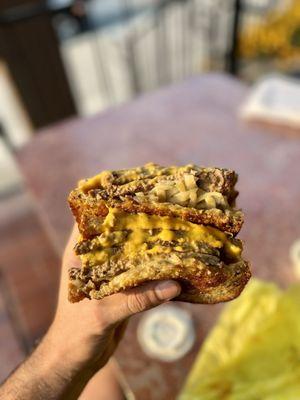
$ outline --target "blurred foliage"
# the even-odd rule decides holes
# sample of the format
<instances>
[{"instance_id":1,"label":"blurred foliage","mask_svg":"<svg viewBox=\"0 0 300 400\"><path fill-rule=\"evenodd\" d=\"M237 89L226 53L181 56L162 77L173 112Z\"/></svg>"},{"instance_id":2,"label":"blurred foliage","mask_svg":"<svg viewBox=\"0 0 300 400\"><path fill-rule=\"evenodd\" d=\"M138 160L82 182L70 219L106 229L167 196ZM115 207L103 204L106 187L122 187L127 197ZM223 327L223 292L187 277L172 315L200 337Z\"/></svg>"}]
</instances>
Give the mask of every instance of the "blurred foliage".
<instances>
[{"instance_id":1,"label":"blurred foliage","mask_svg":"<svg viewBox=\"0 0 300 400\"><path fill-rule=\"evenodd\" d=\"M275 9L267 13L262 22L253 23L245 26L241 33L239 40L239 47L238 52L240 57L246 59L268 58L293 59L300 57L300 0L294 0L289 3L285 10L279 9Z\"/></svg>"}]
</instances>

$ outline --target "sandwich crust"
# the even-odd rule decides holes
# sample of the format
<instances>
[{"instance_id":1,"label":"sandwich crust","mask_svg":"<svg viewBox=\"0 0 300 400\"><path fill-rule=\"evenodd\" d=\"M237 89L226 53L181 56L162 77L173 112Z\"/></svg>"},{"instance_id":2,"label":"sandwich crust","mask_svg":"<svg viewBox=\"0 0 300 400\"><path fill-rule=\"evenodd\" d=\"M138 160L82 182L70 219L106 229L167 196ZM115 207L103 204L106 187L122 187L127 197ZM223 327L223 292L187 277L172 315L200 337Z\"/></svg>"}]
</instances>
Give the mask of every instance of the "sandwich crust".
<instances>
[{"instance_id":1,"label":"sandwich crust","mask_svg":"<svg viewBox=\"0 0 300 400\"><path fill-rule=\"evenodd\" d=\"M140 256L138 260L121 260L120 265L114 265L115 269L114 275L111 278L107 272L103 272L103 277L97 275L94 270L86 269L81 270L74 268L70 270L69 275L70 279L69 284L69 302L76 302L86 297L93 299L99 299L112 294L141 285L147 282L168 279L173 279L178 281L181 285L182 290L180 295L175 299L177 300L195 303L203 303L212 304L231 300L239 295L250 278L251 275L248 263L243 260L227 265L220 261L215 260L214 265L208 263L208 259L202 259L194 255L182 260L179 257L177 261L165 257L161 255L157 255L148 260L142 259Z\"/></svg>"}]
</instances>

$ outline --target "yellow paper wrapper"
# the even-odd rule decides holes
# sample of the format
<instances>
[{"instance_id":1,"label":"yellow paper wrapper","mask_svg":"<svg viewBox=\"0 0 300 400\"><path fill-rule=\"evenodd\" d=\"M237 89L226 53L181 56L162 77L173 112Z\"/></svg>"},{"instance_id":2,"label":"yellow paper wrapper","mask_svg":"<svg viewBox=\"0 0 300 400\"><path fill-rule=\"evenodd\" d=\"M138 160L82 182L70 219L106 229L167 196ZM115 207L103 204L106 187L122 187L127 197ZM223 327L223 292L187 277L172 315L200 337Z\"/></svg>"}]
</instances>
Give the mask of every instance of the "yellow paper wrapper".
<instances>
[{"instance_id":1,"label":"yellow paper wrapper","mask_svg":"<svg viewBox=\"0 0 300 400\"><path fill-rule=\"evenodd\" d=\"M220 317L218 322L205 342L198 356L180 396L178 400L293 400L300 399L300 285L296 285L284 292L273 284L258 281L253 279L248 285L240 297L227 305Z\"/></svg>"}]
</instances>

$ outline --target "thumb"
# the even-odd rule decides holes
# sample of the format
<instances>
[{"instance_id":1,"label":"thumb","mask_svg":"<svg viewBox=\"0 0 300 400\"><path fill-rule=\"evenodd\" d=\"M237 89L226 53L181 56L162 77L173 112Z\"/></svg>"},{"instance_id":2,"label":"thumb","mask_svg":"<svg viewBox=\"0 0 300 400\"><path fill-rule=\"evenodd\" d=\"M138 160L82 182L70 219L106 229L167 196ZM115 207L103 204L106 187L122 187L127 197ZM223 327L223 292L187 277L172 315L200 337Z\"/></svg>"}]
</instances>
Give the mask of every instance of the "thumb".
<instances>
[{"instance_id":1,"label":"thumb","mask_svg":"<svg viewBox=\"0 0 300 400\"><path fill-rule=\"evenodd\" d=\"M101 309L106 313L105 319L111 324L113 324L123 320L135 314L149 309L167 301L179 295L181 290L180 285L174 281L157 281L151 283L110 296L100 301L106 300L105 306Z\"/></svg>"}]
</instances>

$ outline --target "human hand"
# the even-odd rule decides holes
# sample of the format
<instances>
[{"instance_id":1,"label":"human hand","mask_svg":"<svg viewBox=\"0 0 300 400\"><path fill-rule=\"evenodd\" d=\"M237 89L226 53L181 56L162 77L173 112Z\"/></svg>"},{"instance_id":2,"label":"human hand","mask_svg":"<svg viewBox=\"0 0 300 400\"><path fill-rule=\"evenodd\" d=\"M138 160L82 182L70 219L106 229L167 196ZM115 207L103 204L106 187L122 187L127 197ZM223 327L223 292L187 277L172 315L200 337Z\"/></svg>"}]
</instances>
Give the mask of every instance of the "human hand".
<instances>
[{"instance_id":1,"label":"human hand","mask_svg":"<svg viewBox=\"0 0 300 400\"><path fill-rule=\"evenodd\" d=\"M69 303L68 298L68 268L73 267L80 267L80 262L74 253L73 249L79 232L74 228L64 253L62 264L62 271L59 298L56 316L47 336L50 342L54 342L63 355L65 362L71 364L72 368L96 371L105 365L117 346L124 332L128 318L132 315L158 305L177 296L181 290L178 283L173 281L153 282L140 287L109 296L101 300L91 300L85 299L77 303Z\"/></svg>"},{"instance_id":2,"label":"human hand","mask_svg":"<svg viewBox=\"0 0 300 400\"><path fill-rule=\"evenodd\" d=\"M176 297L180 292L180 285L174 281L152 282L146 285L107 297L101 300L90 300L86 299L74 304L68 302L68 268L73 267L80 267L80 263L73 251L78 232L75 227L65 250L63 258L59 296L56 314L52 324L42 341L32 354L19 367L0 388L0 399L15 400L33 400L58 399L69 400L77 399L83 389L94 374L105 365L117 346L124 332L128 318L133 314L143 311Z\"/></svg>"}]
</instances>

